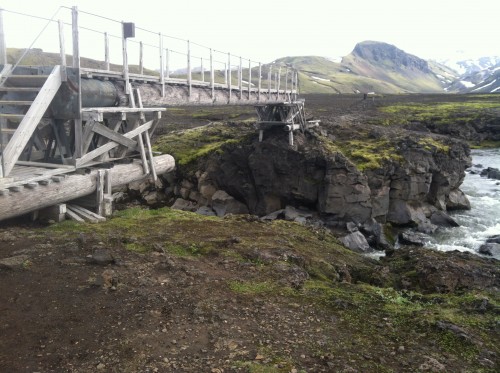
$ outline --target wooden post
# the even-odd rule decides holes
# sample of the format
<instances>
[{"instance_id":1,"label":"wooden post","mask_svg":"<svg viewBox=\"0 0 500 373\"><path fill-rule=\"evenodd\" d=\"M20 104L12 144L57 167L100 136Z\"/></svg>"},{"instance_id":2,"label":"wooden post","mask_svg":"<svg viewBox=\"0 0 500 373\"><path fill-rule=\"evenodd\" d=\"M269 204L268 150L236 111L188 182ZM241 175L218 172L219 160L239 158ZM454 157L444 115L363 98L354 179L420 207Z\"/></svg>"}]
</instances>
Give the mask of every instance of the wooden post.
<instances>
[{"instance_id":1,"label":"wooden post","mask_svg":"<svg viewBox=\"0 0 500 373\"><path fill-rule=\"evenodd\" d=\"M285 79L285 98L288 93L288 80L289 74L288 67L286 68Z\"/></svg>"},{"instance_id":2,"label":"wooden post","mask_svg":"<svg viewBox=\"0 0 500 373\"><path fill-rule=\"evenodd\" d=\"M277 98L279 101L280 95L280 88L281 72L281 67L280 65L278 69L277 80Z\"/></svg>"},{"instance_id":3,"label":"wooden post","mask_svg":"<svg viewBox=\"0 0 500 373\"><path fill-rule=\"evenodd\" d=\"M249 58L249 65L248 82L248 98L250 101L251 93L251 82L252 76L251 65L251 61Z\"/></svg>"},{"instance_id":4,"label":"wooden post","mask_svg":"<svg viewBox=\"0 0 500 373\"><path fill-rule=\"evenodd\" d=\"M105 44L105 70L108 71L110 70L110 64L109 45L109 37L107 32L104 32Z\"/></svg>"},{"instance_id":5,"label":"wooden post","mask_svg":"<svg viewBox=\"0 0 500 373\"><path fill-rule=\"evenodd\" d=\"M203 62L203 57L200 57L200 62L201 66L200 67L201 81L204 82L205 82L205 74Z\"/></svg>"},{"instance_id":6,"label":"wooden post","mask_svg":"<svg viewBox=\"0 0 500 373\"><path fill-rule=\"evenodd\" d=\"M3 10L4 9L0 8L0 64L1 64L5 66L7 63L7 55L6 50L5 37L3 25Z\"/></svg>"},{"instance_id":7,"label":"wooden post","mask_svg":"<svg viewBox=\"0 0 500 373\"><path fill-rule=\"evenodd\" d=\"M81 114L82 103L81 90L80 58L79 39L78 10L77 6L72 6L72 35L73 57L73 68L77 69L78 98L74 121L74 145L75 147L73 157L75 160L83 155L82 154L83 134Z\"/></svg>"},{"instance_id":8,"label":"wooden post","mask_svg":"<svg viewBox=\"0 0 500 373\"><path fill-rule=\"evenodd\" d=\"M104 216L111 216L113 211L112 185L112 178L111 173L109 169L105 169L104 182L104 191L103 212Z\"/></svg>"},{"instance_id":9,"label":"wooden post","mask_svg":"<svg viewBox=\"0 0 500 373\"><path fill-rule=\"evenodd\" d=\"M229 93L229 103L231 100L232 89L231 68L231 58L230 53L228 53L228 57L227 74L228 78L227 81Z\"/></svg>"},{"instance_id":10,"label":"wooden post","mask_svg":"<svg viewBox=\"0 0 500 373\"><path fill-rule=\"evenodd\" d=\"M128 63L127 44L127 40L125 36L124 29L124 24L122 21L122 53L123 59L122 57L123 67L123 78L125 82L125 93L131 95L132 95L131 88L130 90L129 75Z\"/></svg>"},{"instance_id":11,"label":"wooden post","mask_svg":"<svg viewBox=\"0 0 500 373\"><path fill-rule=\"evenodd\" d=\"M166 77L168 80L170 76L169 75L170 57L170 53L169 49L166 49L166 64L165 68L166 72Z\"/></svg>"},{"instance_id":12,"label":"wooden post","mask_svg":"<svg viewBox=\"0 0 500 373\"><path fill-rule=\"evenodd\" d=\"M96 187L96 198L97 210L97 214L102 216L103 214L104 197L105 177L105 171L103 170L98 170L97 174Z\"/></svg>"},{"instance_id":13,"label":"wooden post","mask_svg":"<svg viewBox=\"0 0 500 373\"><path fill-rule=\"evenodd\" d=\"M159 33L159 47L160 67L160 75L161 93L161 97L165 97L165 73L164 69L163 52L163 38L162 33Z\"/></svg>"},{"instance_id":14,"label":"wooden post","mask_svg":"<svg viewBox=\"0 0 500 373\"><path fill-rule=\"evenodd\" d=\"M297 98L298 92L299 90L298 71L296 71L295 74L295 101Z\"/></svg>"},{"instance_id":15,"label":"wooden post","mask_svg":"<svg viewBox=\"0 0 500 373\"><path fill-rule=\"evenodd\" d=\"M188 39L187 44L187 64L188 62L187 71L188 69L187 73L188 93L188 97L191 97L192 93L192 85L191 66L191 57L190 46L190 42Z\"/></svg>"},{"instance_id":16,"label":"wooden post","mask_svg":"<svg viewBox=\"0 0 500 373\"><path fill-rule=\"evenodd\" d=\"M261 90L262 72L262 65L260 61L259 64L259 68L258 85L258 101L260 101Z\"/></svg>"},{"instance_id":17,"label":"wooden post","mask_svg":"<svg viewBox=\"0 0 500 373\"><path fill-rule=\"evenodd\" d=\"M62 20L58 20L59 36L60 51L61 65L61 80L63 81L67 81L66 60L65 46L64 33L64 24Z\"/></svg>"},{"instance_id":18,"label":"wooden post","mask_svg":"<svg viewBox=\"0 0 500 373\"><path fill-rule=\"evenodd\" d=\"M139 44L140 49L139 52L139 72L142 76L144 73L143 56L143 43L141 40Z\"/></svg>"},{"instance_id":19,"label":"wooden post","mask_svg":"<svg viewBox=\"0 0 500 373\"><path fill-rule=\"evenodd\" d=\"M228 83L227 65L225 62L224 67L224 84L227 85Z\"/></svg>"},{"instance_id":20,"label":"wooden post","mask_svg":"<svg viewBox=\"0 0 500 373\"><path fill-rule=\"evenodd\" d=\"M269 65L268 76L268 99L272 98L271 97L272 79L272 65Z\"/></svg>"},{"instance_id":21,"label":"wooden post","mask_svg":"<svg viewBox=\"0 0 500 373\"><path fill-rule=\"evenodd\" d=\"M72 31L73 41L72 39L73 45L73 68L81 69L80 68L80 59L79 40L79 36L78 13L78 9L75 5L72 8Z\"/></svg>"},{"instance_id":22,"label":"wooden post","mask_svg":"<svg viewBox=\"0 0 500 373\"><path fill-rule=\"evenodd\" d=\"M242 58L240 55L239 62L240 62L239 65L238 75L239 83L238 81L239 87L239 95L240 101L242 98L243 89L242 82Z\"/></svg>"},{"instance_id":23,"label":"wooden post","mask_svg":"<svg viewBox=\"0 0 500 373\"><path fill-rule=\"evenodd\" d=\"M215 78L214 74L213 57L213 52L211 48L210 49L210 74L211 92L211 96L213 100L215 96Z\"/></svg>"}]
</instances>

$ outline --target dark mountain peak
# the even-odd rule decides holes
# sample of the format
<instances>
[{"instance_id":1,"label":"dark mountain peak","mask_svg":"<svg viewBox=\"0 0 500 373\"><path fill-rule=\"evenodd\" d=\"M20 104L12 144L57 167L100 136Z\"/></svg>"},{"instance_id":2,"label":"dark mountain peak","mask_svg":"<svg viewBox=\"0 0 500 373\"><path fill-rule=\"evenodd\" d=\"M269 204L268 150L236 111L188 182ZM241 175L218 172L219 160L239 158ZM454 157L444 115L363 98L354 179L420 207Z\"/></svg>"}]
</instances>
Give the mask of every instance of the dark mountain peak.
<instances>
[{"instance_id":1,"label":"dark mountain peak","mask_svg":"<svg viewBox=\"0 0 500 373\"><path fill-rule=\"evenodd\" d=\"M357 44L351 54L355 57L363 59L370 63L377 65L381 64L384 65L391 65L398 66L402 68L412 68L420 70L424 72L430 72L428 62L416 56L409 54L393 45L387 43L375 41L364 41Z\"/></svg>"}]
</instances>

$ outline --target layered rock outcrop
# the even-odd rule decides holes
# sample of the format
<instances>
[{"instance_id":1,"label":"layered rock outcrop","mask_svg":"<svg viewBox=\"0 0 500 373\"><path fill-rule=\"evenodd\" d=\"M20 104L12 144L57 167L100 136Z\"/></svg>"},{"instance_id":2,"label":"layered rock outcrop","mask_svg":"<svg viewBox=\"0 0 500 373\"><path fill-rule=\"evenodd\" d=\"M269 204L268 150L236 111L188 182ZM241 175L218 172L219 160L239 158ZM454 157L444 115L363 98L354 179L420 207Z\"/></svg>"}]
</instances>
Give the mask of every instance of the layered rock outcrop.
<instances>
[{"instance_id":1,"label":"layered rock outcrop","mask_svg":"<svg viewBox=\"0 0 500 373\"><path fill-rule=\"evenodd\" d=\"M180 170L176 196L210 206L214 204L214 195L222 190L245 206L250 213L262 216L284 208L288 205L307 208L318 212L324 221L343 224L350 221L361 224L374 219L381 223L390 222L397 225L415 226L425 232L434 231L436 223L444 219L429 220L436 212L468 207L468 201L459 188L470 162L468 147L464 143L447 138L431 137L420 134L384 129L372 130L367 138L363 126L352 126L348 129L325 128L319 133L296 135L294 147L290 147L283 132L267 133L263 142L258 142L256 138L229 145L198 160L194 166ZM373 142L372 152L360 156L339 146L346 143L347 138L353 136L360 141ZM370 163L369 156L379 159L378 163ZM380 152L385 152L384 157L380 157ZM375 145L380 142L380 149Z\"/></svg>"}]
</instances>

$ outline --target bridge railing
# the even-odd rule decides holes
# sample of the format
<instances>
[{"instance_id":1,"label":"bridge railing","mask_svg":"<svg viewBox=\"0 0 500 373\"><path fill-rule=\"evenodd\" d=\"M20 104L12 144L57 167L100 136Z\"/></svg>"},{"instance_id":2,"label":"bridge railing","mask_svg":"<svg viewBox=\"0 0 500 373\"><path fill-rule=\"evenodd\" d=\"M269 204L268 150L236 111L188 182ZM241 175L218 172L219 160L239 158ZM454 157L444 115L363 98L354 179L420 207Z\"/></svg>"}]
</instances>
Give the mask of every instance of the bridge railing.
<instances>
[{"instance_id":1,"label":"bridge railing","mask_svg":"<svg viewBox=\"0 0 500 373\"><path fill-rule=\"evenodd\" d=\"M163 96L165 92L165 85L169 83L179 83L187 85L190 96L193 87L208 87L212 90L222 88L227 89L230 95L236 95L240 100L249 99L252 93L264 94L270 97L291 97L298 92L298 71L291 66L274 62L266 64L218 50L189 40L149 30L136 25L80 10L76 6L72 8L61 6L51 19L5 10L3 11L21 16L38 18L47 22L41 33L45 32L48 26L58 29L60 63L64 68L71 57L71 65L89 73L99 73L120 76L125 82L128 90L131 79L143 78L161 84ZM2 10L0 11L0 63L5 62L7 57L3 30ZM69 39L73 48L66 48ZM72 54L67 57L66 52L72 49ZM23 62L16 60L15 65ZM36 44L32 43L29 49Z\"/></svg>"}]
</instances>

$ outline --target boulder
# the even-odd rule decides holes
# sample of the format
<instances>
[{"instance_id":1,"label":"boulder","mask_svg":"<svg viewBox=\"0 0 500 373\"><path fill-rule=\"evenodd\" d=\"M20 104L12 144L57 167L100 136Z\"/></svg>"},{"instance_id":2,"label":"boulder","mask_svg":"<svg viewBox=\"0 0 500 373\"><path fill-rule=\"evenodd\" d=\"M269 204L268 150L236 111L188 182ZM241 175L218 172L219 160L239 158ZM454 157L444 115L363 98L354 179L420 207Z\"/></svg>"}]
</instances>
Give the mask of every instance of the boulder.
<instances>
[{"instance_id":1,"label":"boulder","mask_svg":"<svg viewBox=\"0 0 500 373\"><path fill-rule=\"evenodd\" d=\"M280 209L264 216L260 219L265 220L269 220L284 219L285 217L285 209Z\"/></svg>"},{"instance_id":2,"label":"boulder","mask_svg":"<svg viewBox=\"0 0 500 373\"><path fill-rule=\"evenodd\" d=\"M486 243L482 245L481 245L478 251L481 254L489 256L500 256L500 244L498 243Z\"/></svg>"},{"instance_id":3,"label":"boulder","mask_svg":"<svg viewBox=\"0 0 500 373\"><path fill-rule=\"evenodd\" d=\"M181 198L177 198L171 208L174 209L195 212L197 208L197 204L191 201L186 200Z\"/></svg>"},{"instance_id":4,"label":"boulder","mask_svg":"<svg viewBox=\"0 0 500 373\"><path fill-rule=\"evenodd\" d=\"M406 232L401 232L398 236L398 242L402 245L416 246L423 247L428 239L429 237L426 235L422 233L411 231L404 231Z\"/></svg>"},{"instance_id":5,"label":"boulder","mask_svg":"<svg viewBox=\"0 0 500 373\"><path fill-rule=\"evenodd\" d=\"M390 249L392 246L386 236L382 225L373 218L369 221L364 223L361 227L361 231L365 236L367 240L371 247L374 247L383 250Z\"/></svg>"},{"instance_id":6,"label":"boulder","mask_svg":"<svg viewBox=\"0 0 500 373\"><path fill-rule=\"evenodd\" d=\"M488 243L496 243L500 244L500 235L495 235L490 237L485 241Z\"/></svg>"},{"instance_id":7,"label":"boulder","mask_svg":"<svg viewBox=\"0 0 500 373\"><path fill-rule=\"evenodd\" d=\"M207 206L203 206L199 208L195 211L195 212L200 215L209 216L214 216L218 215L209 207Z\"/></svg>"},{"instance_id":8,"label":"boulder","mask_svg":"<svg viewBox=\"0 0 500 373\"><path fill-rule=\"evenodd\" d=\"M360 231L356 231L347 235L340 239L340 240L344 246L354 251L359 252L367 252L370 250L370 246L367 241L364 235Z\"/></svg>"},{"instance_id":9,"label":"boulder","mask_svg":"<svg viewBox=\"0 0 500 373\"><path fill-rule=\"evenodd\" d=\"M470 210L471 208L470 202L466 196L462 191L458 189L453 189L455 190L450 191L447 198L446 205L447 210Z\"/></svg>"},{"instance_id":10,"label":"boulder","mask_svg":"<svg viewBox=\"0 0 500 373\"><path fill-rule=\"evenodd\" d=\"M222 217L227 214L248 214L249 212L247 206L242 203L231 196L226 192L222 190L218 190L212 197L212 209L216 212L217 216Z\"/></svg>"},{"instance_id":11,"label":"boulder","mask_svg":"<svg viewBox=\"0 0 500 373\"><path fill-rule=\"evenodd\" d=\"M482 170L480 174L482 176L492 179L500 180L500 170L497 168L488 167L488 168Z\"/></svg>"},{"instance_id":12,"label":"boulder","mask_svg":"<svg viewBox=\"0 0 500 373\"><path fill-rule=\"evenodd\" d=\"M10 257L1 259L0 260L0 269L9 269L7 270L19 269L23 268L29 260L29 257L26 255L18 255Z\"/></svg>"},{"instance_id":13,"label":"boulder","mask_svg":"<svg viewBox=\"0 0 500 373\"><path fill-rule=\"evenodd\" d=\"M292 206L287 205L284 211L285 216L285 220L301 222L305 222L308 219L312 218L313 214L310 211L302 209L298 209Z\"/></svg>"},{"instance_id":14,"label":"boulder","mask_svg":"<svg viewBox=\"0 0 500 373\"><path fill-rule=\"evenodd\" d=\"M432 213L430 220L432 224L442 227L458 227L459 225L456 221L443 211L437 210Z\"/></svg>"}]
</instances>

